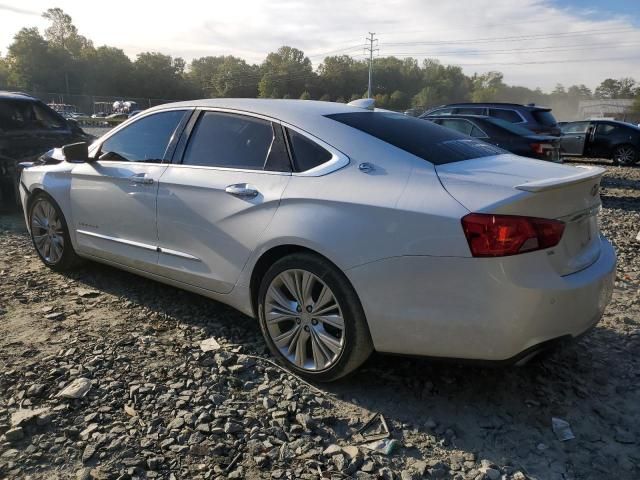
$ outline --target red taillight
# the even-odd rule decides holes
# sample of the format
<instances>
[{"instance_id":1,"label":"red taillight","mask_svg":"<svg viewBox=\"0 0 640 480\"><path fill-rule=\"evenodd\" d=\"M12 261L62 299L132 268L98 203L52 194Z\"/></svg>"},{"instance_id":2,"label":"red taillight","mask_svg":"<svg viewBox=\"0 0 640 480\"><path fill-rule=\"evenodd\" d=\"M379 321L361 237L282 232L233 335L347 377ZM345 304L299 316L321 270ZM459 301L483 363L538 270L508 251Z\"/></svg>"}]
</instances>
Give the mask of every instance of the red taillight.
<instances>
[{"instance_id":1,"label":"red taillight","mask_svg":"<svg viewBox=\"0 0 640 480\"><path fill-rule=\"evenodd\" d=\"M490 257L507 256L552 247L558 244L562 236L565 226L564 222L556 220L518 216L471 213L462 218L462 226L471 251L474 257Z\"/></svg>"},{"instance_id":2,"label":"red taillight","mask_svg":"<svg viewBox=\"0 0 640 480\"><path fill-rule=\"evenodd\" d=\"M538 143L533 143L529 145L531 146L530 147L533 152L539 154L543 154L544 150L544 144Z\"/></svg>"}]
</instances>

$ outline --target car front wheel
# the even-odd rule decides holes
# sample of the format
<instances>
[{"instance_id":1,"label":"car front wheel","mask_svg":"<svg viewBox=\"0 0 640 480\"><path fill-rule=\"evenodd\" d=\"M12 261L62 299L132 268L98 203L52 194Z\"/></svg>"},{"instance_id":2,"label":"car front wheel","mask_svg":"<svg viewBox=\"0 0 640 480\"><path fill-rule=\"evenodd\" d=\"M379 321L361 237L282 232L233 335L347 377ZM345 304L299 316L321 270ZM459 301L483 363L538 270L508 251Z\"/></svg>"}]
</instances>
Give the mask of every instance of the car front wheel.
<instances>
[{"instance_id":1,"label":"car front wheel","mask_svg":"<svg viewBox=\"0 0 640 480\"><path fill-rule=\"evenodd\" d=\"M258 298L260 326L271 352L293 372L313 381L333 381L353 371L367 359L373 350L372 343L363 310L355 291L342 272L323 258L309 253L297 253L285 257L274 263L262 279Z\"/></svg>"},{"instance_id":2,"label":"car front wheel","mask_svg":"<svg viewBox=\"0 0 640 480\"><path fill-rule=\"evenodd\" d=\"M39 256L45 265L57 271L63 271L71 269L80 263L80 259L75 252L71 243L67 225L64 217L59 207L51 197L44 193L38 193L29 206L29 215L30 231L33 244Z\"/></svg>"}]
</instances>

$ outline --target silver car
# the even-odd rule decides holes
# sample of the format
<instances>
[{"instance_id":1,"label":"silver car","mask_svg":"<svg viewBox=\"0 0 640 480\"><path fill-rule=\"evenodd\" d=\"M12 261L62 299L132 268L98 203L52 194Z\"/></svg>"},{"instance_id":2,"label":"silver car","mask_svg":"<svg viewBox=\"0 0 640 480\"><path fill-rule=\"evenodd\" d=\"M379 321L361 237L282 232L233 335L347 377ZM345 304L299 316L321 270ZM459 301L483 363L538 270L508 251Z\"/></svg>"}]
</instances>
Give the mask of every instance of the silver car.
<instances>
[{"instance_id":1,"label":"silver car","mask_svg":"<svg viewBox=\"0 0 640 480\"><path fill-rule=\"evenodd\" d=\"M52 154L48 164L25 169L21 179L21 198L34 245L43 263L55 270L72 269L80 259L95 260L210 297L257 318L272 353L295 372L315 381L331 381L361 366L372 351L496 361L518 361L529 357L545 346L581 335L600 319L611 295L616 259L612 245L600 234L597 220L601 167L577 168L517 157L496 147L429 122L389 112L327 102L242 99L219 99L168 104L141 112L90 145L74 144Z\"/></svg>"}]
</instances>

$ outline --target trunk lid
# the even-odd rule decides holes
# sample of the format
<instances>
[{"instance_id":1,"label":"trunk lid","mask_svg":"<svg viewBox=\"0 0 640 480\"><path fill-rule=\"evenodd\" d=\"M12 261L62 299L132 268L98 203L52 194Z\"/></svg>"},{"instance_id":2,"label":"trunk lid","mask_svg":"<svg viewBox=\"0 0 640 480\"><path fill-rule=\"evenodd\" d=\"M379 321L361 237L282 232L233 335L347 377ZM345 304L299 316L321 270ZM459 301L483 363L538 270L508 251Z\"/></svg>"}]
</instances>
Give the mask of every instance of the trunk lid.
<instances>
[{"instance_id":1,"label":"trunk lid","mask_svg":"<svg viewBox=\"0 0 640 480\"><path fill-rule=\"evenodd\" d=\"M549 258L557 272L562 275L573 273L587 267L597 260L600 252L600 244L597 214L600 208L599 184L605 170L599 167L573 167L519 157L515 155L508 154L479 158L436 166L437 173L443 186L455 199L472 212L527 216L562 220L566 225L563 236L559 244L549 250Z\"/></svg>"}]
</instances>

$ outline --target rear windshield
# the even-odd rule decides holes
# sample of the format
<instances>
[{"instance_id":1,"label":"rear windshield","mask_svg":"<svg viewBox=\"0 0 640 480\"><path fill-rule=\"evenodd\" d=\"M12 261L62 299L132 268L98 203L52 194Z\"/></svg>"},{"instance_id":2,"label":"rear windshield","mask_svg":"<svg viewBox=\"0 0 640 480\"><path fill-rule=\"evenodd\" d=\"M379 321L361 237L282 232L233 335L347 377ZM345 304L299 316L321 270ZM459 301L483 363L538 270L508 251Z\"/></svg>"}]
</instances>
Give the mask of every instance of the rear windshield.
<instances>
[{"instance_id":1,"label":"rear windshield","mask_svg":"<svg viewBox=\"0 0 640 480\"><path fill-rule=\"evenodd\" d=\"M392 145L437 165L483 157L508 153L504 150L444 127L439 126L431 122L395 113L377 112L369 111L326 115L327 117L373 136Z\"/></svg>"},{"instance_id":2,"label":"rear windshield","mask_svg":"<svg viewBox=\"0 0 640 480\"><path fill-rule=\"evenodd\" d=\"M551 111L545 110L534 110L530 112L534 118L539 124L547 126L556 126L557 122Z\"/></svg>"}]
</instances>

